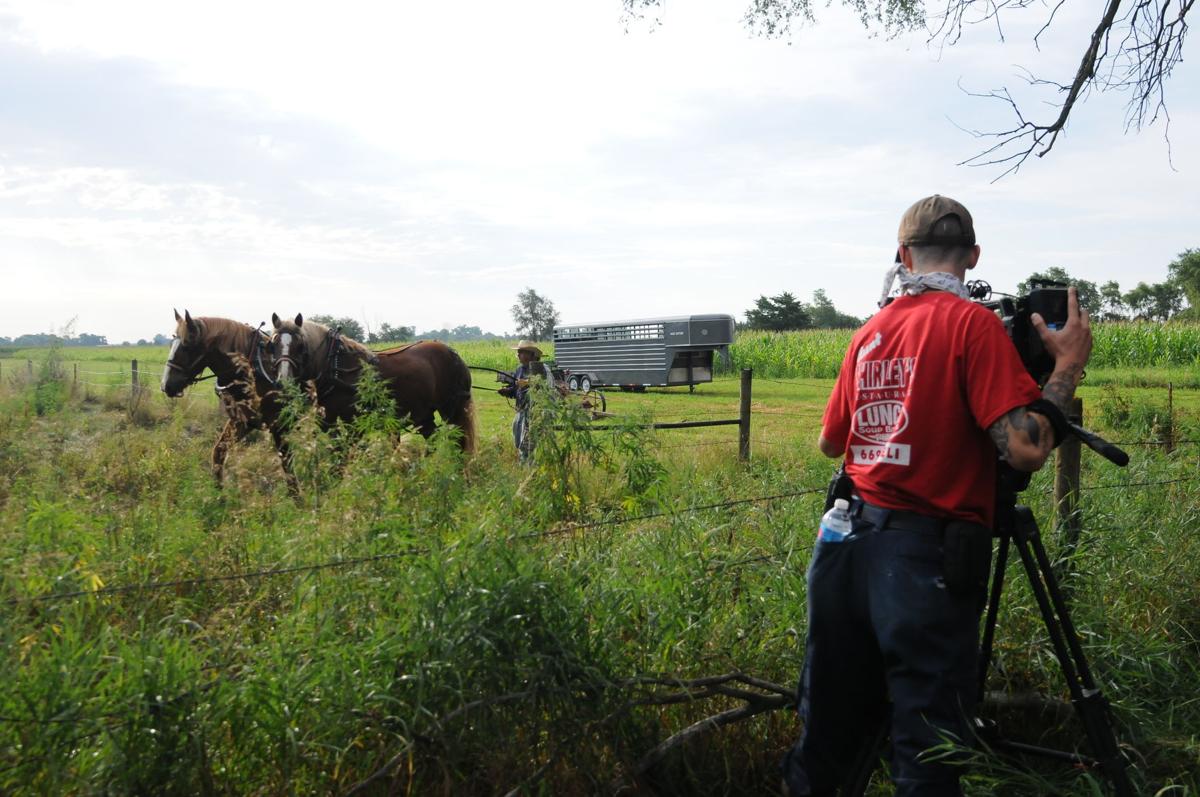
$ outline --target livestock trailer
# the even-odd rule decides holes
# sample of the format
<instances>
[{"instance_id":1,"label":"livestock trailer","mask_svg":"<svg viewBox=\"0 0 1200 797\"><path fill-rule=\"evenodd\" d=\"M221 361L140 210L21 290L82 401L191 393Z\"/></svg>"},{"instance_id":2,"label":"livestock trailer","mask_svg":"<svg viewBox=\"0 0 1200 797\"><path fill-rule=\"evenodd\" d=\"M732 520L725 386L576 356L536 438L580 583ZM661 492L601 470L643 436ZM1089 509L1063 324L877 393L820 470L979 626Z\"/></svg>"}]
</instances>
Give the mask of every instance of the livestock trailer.
<instances>
[{"instance_id":1,"label":"livestock trailer","mask_svg":"<svg viewBox=\"0 0 1200 797\"><path fill-rule=\"evenodd\" d=\"M714 355L719 354L727 365L734 334L734 317L722 313L601 323L562 325L554 328L555 364L570 389L587 391L593 387L610 386L639 390L649 386L693 386L713 379Z\"/></svg>"}]
</instances>

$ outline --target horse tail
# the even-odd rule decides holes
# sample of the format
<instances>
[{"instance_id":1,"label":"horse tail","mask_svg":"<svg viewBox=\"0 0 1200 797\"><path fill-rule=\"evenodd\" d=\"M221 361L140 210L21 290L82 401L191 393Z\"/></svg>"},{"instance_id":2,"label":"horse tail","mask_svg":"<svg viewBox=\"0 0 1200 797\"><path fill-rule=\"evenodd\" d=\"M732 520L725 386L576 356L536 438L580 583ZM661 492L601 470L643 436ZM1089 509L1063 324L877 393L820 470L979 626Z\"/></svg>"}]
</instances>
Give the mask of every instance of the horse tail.
<instances>
[{"instance_id":1,"label":"horse tail","mask_svg":"<svg viewBox=\"0 0 1200 797\"><path fill-rule=\"evenodd\" d=\"M473 454L476 449L476 421L472 390L472 378L470 369L458 353L451 348L450 352L453 356L454 388L450 410L445 420L459 427L462 433L460 444L464 453Z\"/></svg>"}]
</instances>

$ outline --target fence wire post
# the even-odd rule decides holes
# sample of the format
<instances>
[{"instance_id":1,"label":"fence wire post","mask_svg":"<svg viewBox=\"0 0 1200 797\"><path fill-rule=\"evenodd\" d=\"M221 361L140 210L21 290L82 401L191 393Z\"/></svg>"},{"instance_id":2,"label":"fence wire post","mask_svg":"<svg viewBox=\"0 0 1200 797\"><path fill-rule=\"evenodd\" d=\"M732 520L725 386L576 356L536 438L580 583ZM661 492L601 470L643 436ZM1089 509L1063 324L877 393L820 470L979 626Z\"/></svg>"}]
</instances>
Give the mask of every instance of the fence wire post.
<instances>
[{"instance_id":1,"label":"fence wire post","mask_svg":"<svg viewBox=\"0 0 1200 797\"><path fill-rule=\"evenodd\" d=\"M139 388L139 382L138 359L131 359L131 381L132 395L136 398Z\"/></svg>"},{"instance_id":2,"label":"fence wire post","mask_svg":"<svg viewBox=\"0 0 1200 797\"><path fill-rule=\"evenodd\" d=\"M739 461L748 462L750 458L750 416L752 385L752 369L746 368L741 370L740 395L739 430Z\"/></svg>"},{"instance_id":3,"label":"fence wire post","mask_svg":"<svg viewBox=\"0 0 1200 797\"><path fill-rule=\"evenodd\" d=\"M1057 528L1064 547L1064 553L1058 564L1056 576L1065 584L1065 577L1073 566L1074 552L1078 545L1081 532L1081 512L1079 499L1081 459L1081 444L1079 438L1069 434L1057 449L1055 475L1055 499ZM1067 418L1073 423L1082 425L1083 401L1077 397L1072 402Z\"/></svg>"},{"instance_id":4,"label":"fence wire post","mask_svg":"<svg viewBox=\"0 0 1200 797\"><path fill-rule=\"evenodd\" d=\"M1168 415L1167 424L1164 437L1164 446L1167 453L1173 452L1175 448L1175 426L1173 406L1173 382L1168 382Z\"/></svg>"}]
</instances>

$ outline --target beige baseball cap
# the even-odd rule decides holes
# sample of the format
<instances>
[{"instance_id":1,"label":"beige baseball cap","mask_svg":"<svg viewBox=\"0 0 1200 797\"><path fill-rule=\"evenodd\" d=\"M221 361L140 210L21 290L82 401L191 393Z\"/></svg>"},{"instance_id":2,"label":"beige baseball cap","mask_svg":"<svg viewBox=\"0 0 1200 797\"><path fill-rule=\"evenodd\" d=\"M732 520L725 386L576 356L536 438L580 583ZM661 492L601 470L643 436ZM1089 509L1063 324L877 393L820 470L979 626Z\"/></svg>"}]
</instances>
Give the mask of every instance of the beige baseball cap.
<instances>
[{"instance_id":1,"label":"beige baseball cap","mask_svg":"<svg viewBox=\"0 0 1200 797\"><path fill-rule=\"evenodd\" d=\"M899 224L898 238L899 244L912 246L931 245L953 245L974 246L976 242L973 220L968 210L956 200L936 194L918 201L906 210Z\"/></svg>"}]
</instances>

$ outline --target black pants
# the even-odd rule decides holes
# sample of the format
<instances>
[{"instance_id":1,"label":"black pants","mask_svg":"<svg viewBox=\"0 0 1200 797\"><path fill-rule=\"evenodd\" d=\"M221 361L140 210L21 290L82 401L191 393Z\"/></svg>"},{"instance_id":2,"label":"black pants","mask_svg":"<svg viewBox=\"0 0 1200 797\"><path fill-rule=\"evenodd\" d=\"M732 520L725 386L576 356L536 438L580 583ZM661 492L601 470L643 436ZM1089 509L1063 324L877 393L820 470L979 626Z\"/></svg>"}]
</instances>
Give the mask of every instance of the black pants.
<instances>
[{"instance_id":1,"label":"black pants","mask_svg":"<svg viewBox=\"0 0 1200 797\"><path fill-rule=\"evenodd\" d=\"M803 734L784 760L784 779L793 795L833 795L844 782L861 747L868 744L880 722L889 722L893 748L892 773L898 795L961 795L958 778L963 768L947 760L931 760L948 738L967 745L970 741L968 718L974 716L978 645L979 596L952 596L944 585L941 532L930 521L896 513L892 518L874 517L883 530L863 518L854 519L854 533L841 543L818 543L808 574L808 630L805 661L799 687L799 709Z\"/></svg>"}]
</instances>

